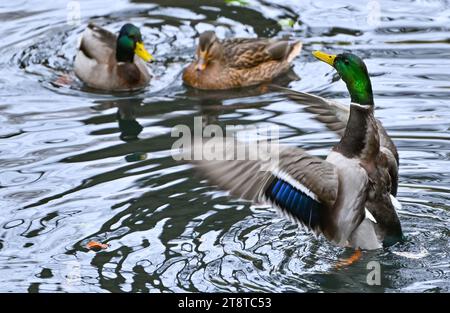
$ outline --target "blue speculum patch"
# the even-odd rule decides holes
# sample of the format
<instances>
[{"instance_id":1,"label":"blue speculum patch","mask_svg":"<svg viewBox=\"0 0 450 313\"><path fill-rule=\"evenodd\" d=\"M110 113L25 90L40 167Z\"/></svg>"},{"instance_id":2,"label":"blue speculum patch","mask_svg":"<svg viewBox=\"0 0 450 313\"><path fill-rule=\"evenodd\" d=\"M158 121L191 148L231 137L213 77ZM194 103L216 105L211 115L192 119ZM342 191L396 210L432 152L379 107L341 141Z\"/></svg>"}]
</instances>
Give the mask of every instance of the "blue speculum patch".
<instances>
[{"instance_id":1,"label":"blue speculum patch","mask_svg":"<svg viewBox=\"0 0 450 313\"><path fill-rule=\"evenodd\" d=\"M320 212L322 208L322 204L313 199L305 193L290 184L282 179L278 178L274 179L265 192L266 197L278 206L279 208L293 216L309 227L314 229L320 223Z\"/></svg>"}]
</instances>

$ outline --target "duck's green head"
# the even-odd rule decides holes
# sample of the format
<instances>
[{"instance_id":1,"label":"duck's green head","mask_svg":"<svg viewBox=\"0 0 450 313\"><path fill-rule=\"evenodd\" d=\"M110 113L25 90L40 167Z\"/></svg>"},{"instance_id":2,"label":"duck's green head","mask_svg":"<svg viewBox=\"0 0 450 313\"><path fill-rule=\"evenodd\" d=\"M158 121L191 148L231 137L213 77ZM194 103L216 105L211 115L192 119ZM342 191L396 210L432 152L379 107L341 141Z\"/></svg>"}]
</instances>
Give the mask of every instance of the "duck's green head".
<instances>
[{"instance_id":1,"label":"duck's green head","mask_svg":"<svg viewBox=\"0 0 450 313\"><path fill-rule=\"evenodd\" d=\"M133 62L134 54L135 54L142 58L146 62L153 60L153 56L145 49L142 39L142 36L139 28L132 24L126 23L120 30L117 40L116 54L116 58L118 62Z\"/></svg>"},{"instance_id":2,"label":"duck's green head","mask_svg":"<svg viewBox=\"0 0 450 313\"><path fill-rule=\"evenodd\" d=\"M342 79L346 84L351 97L352 102L364 105L373 105L373 97L371 83L367 69L362 59L355 55L350 53L345 53L337 55L330 55L320 51L314 51L313 54L316 58L334 67Z\"/></svg>"}]
</instances>

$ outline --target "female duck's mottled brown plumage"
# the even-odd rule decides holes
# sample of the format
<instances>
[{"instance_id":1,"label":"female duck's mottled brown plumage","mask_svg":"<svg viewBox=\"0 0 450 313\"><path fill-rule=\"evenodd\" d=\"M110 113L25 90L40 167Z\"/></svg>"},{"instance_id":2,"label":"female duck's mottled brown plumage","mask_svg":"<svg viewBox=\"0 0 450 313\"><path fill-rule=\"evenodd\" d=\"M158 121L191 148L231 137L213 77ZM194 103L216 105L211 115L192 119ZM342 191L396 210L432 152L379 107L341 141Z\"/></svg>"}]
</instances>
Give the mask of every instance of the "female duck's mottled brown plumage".
<instances>
[{"instance_id":1,"label":"female duck's mottled brown plumage","mask_svg":"<svg viewBox=\"0 0 450 313\"><path fill-rule=\"evenodd\" d=\"M281 74L285 73L290 67L292 61L300 52L303 45L299 41L291 42L287 40L279 39L255 38L239 38L219 40L211 30L200 34L199 43L196 53L196 60L189 65L184 71L183 75L183 79L186 84L199 89L226 89L256 85L264 82L268 82Z\"/></svg>"}]
</instances>

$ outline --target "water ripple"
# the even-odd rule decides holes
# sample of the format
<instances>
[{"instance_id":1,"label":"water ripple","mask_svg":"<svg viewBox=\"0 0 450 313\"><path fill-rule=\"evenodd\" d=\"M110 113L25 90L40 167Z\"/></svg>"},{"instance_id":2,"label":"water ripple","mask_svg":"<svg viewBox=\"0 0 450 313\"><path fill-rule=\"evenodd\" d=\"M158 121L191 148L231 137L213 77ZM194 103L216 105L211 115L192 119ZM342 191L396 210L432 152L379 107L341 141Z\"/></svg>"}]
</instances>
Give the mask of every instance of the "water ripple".
<instances>
[{"instance_id":1,"label":"water ripple","mask_svg":"<svg viewBox=\"0 0 450 313\"><path fill-rule=\"evenodd\" d=\"M100 1L82 2L81 25L66 24L67 4L45 0L38 10L25 1L7 2L0 10L3 37L0 48L0 205L3 211L0 221L0 291L138 292L211 291L316 292L398 292L449 291L450 272L449 211L449 143L450 48L448 36L449 8L447 1L404 0L400 5L395 1L380 1L380 19L370 22L370 9L365 2L334 1L248 1L248 5L234 6L221 1L207 0L198 5L178 0L150 1L118 1L106 8ZM270 208L232 199L194 176L190 166L174 162L171 156L171 128L180 124L192 126L194 116L203 116L206 122L222 125L275 125L279 127L282 143L308 149L312 154L324 157L339 139L300 106L275 93L265 93L259 88L222 92L203 92L184 87L179 79L182 68L193 59L197 34L213 28L219 36L280 36L289 34L304 41L304 53L295 60L293 70L300 78L289 75L279 84L348 102L346 87L331 68L313 59L309 52L316 49L357 53L365 59L371 76L377 106L375 114L383 122L399 148L400 160L399 199L403 205L400 216L407 242L384 250L363 252L362 260L348 268L336 269L336 263L353 251L335 247L282 219ZM141 92L111 95L86 88L73 76L72 65L78 38L89 20L115 31L127 20L140 26L145 43L157 60L151 66L154 78L148 88ZM366 282L369 261L380 262L383 274L381 286L369 286ZM92 240L108 243L110 248L96 253L84 247ZM290 28L278 23L283 19L291 19L294 25Z\"/></svg>"}]
</instances>

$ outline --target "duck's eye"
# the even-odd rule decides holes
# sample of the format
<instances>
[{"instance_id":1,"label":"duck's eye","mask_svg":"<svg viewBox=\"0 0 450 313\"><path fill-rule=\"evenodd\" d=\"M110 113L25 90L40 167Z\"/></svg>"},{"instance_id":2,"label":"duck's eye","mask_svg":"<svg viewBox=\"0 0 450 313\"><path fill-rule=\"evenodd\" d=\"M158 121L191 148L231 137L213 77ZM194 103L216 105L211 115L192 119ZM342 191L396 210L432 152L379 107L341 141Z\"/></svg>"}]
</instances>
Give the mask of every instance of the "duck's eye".
<instances>
[{"instance_id":1,"label":"duck's eye","mask_svg":"<svg viewBox=\"0 0 450 313\"><path fill-rule=\"evenodd\" d=\"M349 65L350 62L346 59L344 59L344 64Z\"/></svg>"}]
</instances>

